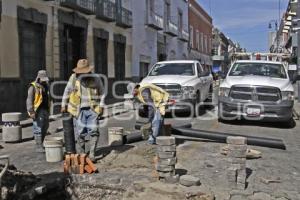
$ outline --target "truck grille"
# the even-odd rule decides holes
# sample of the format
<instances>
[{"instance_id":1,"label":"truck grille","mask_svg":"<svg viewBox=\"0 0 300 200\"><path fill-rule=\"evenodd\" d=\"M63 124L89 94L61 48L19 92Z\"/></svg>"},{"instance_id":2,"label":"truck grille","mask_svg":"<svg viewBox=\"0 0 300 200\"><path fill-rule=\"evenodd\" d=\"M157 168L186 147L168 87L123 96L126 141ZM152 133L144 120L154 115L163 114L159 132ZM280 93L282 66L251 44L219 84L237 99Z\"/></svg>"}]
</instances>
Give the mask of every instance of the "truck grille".
<instances>
[{"instance_id":1,"label":"truck grille","mask_svg":"<svg viewBox=\"0 0 300 200\"><path fill-rule=\"evenodd\" d=\"M173 96L177 97L175 96L181 96L182 92L181 94L181 85L177 84L154 84L157 86L163 89L169 93L171 95L169 96L175 97Z\"/></svg>"},{"instance_id":2,"label":"truck grille","mask_svg":"<svg viewBox=\"0 0 300 200\"><path fill-rule=\"evenodd\" d=\"M281 93L279 89L275 87L255 86L233 86L231 89L230 93L230 97L233 99L238 100L252 101L265 102L276 102L280 100L281 100Z\"/></svg>"}]
</instances>

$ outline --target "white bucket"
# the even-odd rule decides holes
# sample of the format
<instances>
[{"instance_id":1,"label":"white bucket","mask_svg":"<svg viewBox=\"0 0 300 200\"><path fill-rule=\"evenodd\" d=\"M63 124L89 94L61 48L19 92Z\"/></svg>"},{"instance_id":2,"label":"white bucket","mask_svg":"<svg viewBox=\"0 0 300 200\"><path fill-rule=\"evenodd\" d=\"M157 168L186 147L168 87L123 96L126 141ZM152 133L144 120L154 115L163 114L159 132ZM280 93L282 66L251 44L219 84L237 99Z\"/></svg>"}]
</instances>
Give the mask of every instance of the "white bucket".
<instances>
[{"instance_id":1,"label":"white bucket","mask_svg":"<svg viewBox=\"0 0 300 200\"><path fill-rule=\"evenodd\" d=\"M46 161L49 162L59 162L63 160L63 146L62 137L61 139L55 138L47 138L47 141L45 138L44 144L46 156Z\"/></svg>"},{"instance_id":2,"label":"white bucket","mask_svg":"<svg viewBox=\"0 0 300 200\"><path fill-rule=\"evenodd\" d=\"M112 128L108 128L108 142L110 146L119 146L123 145L123 133L124 131L122 127L110 127Z\"/></svg>"}]
</instances>

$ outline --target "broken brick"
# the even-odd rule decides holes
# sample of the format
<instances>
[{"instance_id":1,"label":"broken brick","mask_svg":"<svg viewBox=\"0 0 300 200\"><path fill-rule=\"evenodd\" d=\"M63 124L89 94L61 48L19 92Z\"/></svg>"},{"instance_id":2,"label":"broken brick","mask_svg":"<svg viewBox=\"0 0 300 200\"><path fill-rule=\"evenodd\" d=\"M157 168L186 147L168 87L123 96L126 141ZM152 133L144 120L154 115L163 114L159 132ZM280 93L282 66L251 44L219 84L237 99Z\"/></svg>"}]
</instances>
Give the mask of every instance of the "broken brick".
<instances>
[{"instance_id":1,"label":"broken brick","mask_svg":"<svg viewBox=\"0 0 300 200\"><path fill-rule=\"evenodd\" d=\"M85 165L84 170L88 173L90 174L93 173L93 169L88 165Z\"/></svg>"},{"instance_id":2,"label":"broken brick","mask_svg":"<svg viewBox=\"0 0 300 200\"><path fill-rule=\"evenodd\" d=\"M90 159L89 157L86 157L86 161L87 165L91 168L93 172L97 171L97 168L94 164Z\"/></svg>"},{"instance_id":3,"label":"broken brick","mask_svg":"<svg viewBox=\"0 0 300 200\"><path fill-rule=\"evenodd\" d=\"M85 165L85 162L86 154L80 154L80 165Z\"/></svg>"}]
</instances>

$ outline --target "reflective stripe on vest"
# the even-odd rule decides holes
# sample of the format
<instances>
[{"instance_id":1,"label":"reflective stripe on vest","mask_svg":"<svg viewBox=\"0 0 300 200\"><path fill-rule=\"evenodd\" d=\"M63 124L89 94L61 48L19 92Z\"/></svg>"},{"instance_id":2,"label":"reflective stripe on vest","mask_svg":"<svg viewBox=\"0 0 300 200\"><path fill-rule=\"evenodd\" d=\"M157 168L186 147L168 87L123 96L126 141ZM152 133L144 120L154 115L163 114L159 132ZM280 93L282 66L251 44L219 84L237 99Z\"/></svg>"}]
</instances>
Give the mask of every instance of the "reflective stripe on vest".
<instances>
[{"instance_id":1,"label":"reflective stripe on vest","mask_svg":"<svg viewBox=\"0 0 300 200\"><path fill-rule=\"evenodd\" d=\"M33 82L30 84L34 87L35 91L34 104L33 102L34 107L34 111L38 111L37 110L42 103L43 99L42 92L42 88L35 83L37 82Z\"/></svg>"}]
</instances>

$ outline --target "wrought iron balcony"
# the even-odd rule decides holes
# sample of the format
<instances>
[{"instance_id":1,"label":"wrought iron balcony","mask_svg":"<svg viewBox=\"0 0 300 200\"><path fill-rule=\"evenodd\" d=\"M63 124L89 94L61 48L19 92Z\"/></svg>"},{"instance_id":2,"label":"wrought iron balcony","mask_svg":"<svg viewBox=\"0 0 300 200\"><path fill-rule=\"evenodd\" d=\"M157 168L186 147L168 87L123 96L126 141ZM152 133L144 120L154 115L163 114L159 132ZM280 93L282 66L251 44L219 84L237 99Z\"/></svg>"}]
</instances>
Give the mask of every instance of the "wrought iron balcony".
<instances>
[{"instance_id":1,"label":"wrought iron balcony","mask_svg":"<svg viewBox=\"0 0 300 200\"><path fill-rule=\"evenodd\" d=\"M115 3L114 3L109 0L99 0L96 4L96 16L97 18L108 22L112 22L116 20L116 7Z\"/></svg>"},{"instance_id":2,"label":"wrought iron balcony","mask_svg":"<svg viewBox=\"0 0 300 200\"><path fill-rule=\"evenodd\" d=\"M118 17L118 12L117 14L116 21L116 25L121 27L124 28L131 28L132 26L132 12L124 8L122 8L120 13Z\"/></svg>"},{"instance_id":3,"label":"wrought iron balcony","mask_svg":"<svg viewBox=\"0 0 300 200\"><path fill-rule=\"evenodd\" d=\"M157 30L163 30L164 26L163 21L163 17L160 16L154 12L148 11L146 14L146 20L145 24L148 26L153 28Z\"/></svg>"},{"instance_id":4,"label":"wrought iron balcony","mask_svg":"<svg viewBox=\"0 0 300 200\"><path fill-rule=\"evenodd\" d=\"M178 34L178 29L177 25L169 20L170 21L166 22L165 27L165 31L163 31L171 36L176 37Z\"/></svg>"},{"instance_id":5,"label":"wrought iron balcony","mask_svg":"<svg viewBox=\"0 0 300 200\"><path fill-rule=\"evenodd\" d=\"M80 11L81 12L86 14L91 15L95 14L95 0L56 0L61 6L69 8Z\"/></svg>"},{"instance_id":6,"label":"wrought iron balcony","mask_svg":"<svg viewBox=\"0 0 300 200\"><path fill-rule=\"evenodd\" d=\"M180 29L178 33L179 37L178 35L179 40L186 42L190 41L189 40L189 35L188 31L187 31L183 29L180 31Z\"/></svg>"}]
</instances>

